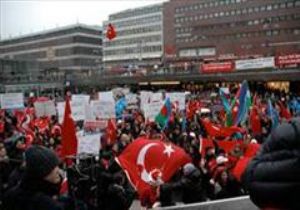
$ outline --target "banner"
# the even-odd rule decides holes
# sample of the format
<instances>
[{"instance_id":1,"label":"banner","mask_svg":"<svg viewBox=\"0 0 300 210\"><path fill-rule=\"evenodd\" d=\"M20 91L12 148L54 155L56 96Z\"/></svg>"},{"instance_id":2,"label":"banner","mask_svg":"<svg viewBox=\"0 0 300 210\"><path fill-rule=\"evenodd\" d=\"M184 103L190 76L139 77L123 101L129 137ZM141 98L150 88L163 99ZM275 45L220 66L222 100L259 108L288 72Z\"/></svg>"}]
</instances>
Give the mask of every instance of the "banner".
<instances>
[{"instance_id":1,"label":"banner","mask_svg":"<svg viewBox=\"0 0 300 210\"><path fill-rule=\"evenodd\" d=\"M11 109L24 108L24 98L23 93L6 93L1 95L1 108L4 109Z\"/></svg>"},{"instance_id":2,"label":"banner","mask_svg":"<svg viewBox=\"0 0 300 210\"><path fill-rule=\"evenodd\" d=\"M115 103L111 101L99 101L93 100L95 101L91 101L92 111L93 109L93 114L99 119L105 119L116 118L115 111Z\"/></svg>"},{"instance_id":3,"label":"banner","mask_svg":"<svg viewBox=\"0 0 300 210\"><path fill-rule=\"evenodd\" d=\"M83 133L77 133L78 145L77 150L77 154L88 154L99 155L99 151L101 148L100 140L101 136L101 133L86 135L81 134Z\"/></svg>"},{"instance_id":4,"label":"banner","mask_svg":"<svg viewBox=\"0 0 300 210\"><path fill-rule=\"evenodd\" d=\"M275 66L275 61L274 57L268 57L264 58L251 59L243 60L239 60L235 61L235 66L236 70L242 70L255 69L270 68L274 68Z\"/></svg>"},{"instance_id":5,"label":"banner","mask_svg":"<svg viewBox=\"0 0 300 210\"><path fill-rule=\"evenodd\" d=\"M156 93L153 93L151 96L151 102L156 102L164 100L163 99L162 93L160 92Z\"/></svg>"},{"instance_id":6,"label":"banner","mask_svg":"<svg viewBox=\"0 0 300 210\"><path fill-rule=\"evenodd\" d=\"M49 100L49 101L40 102L36 102L34 103L35 113L37 117L48 116L56 115L56 110L55 105L53 101Z\"/></svg>"},{"instance_id":7,"label":"banner","mask_svg":"<svg viewBox=\"0 0 300 210\"><path fill-rule=\"evenodd\" d=\"M150 91L141 91L140 94L140 106L142 110L144 110L144 106L149 103L151 102L151 97L153 93Z\"/></svg>"},{"instance_id":8,"label":"banner","mask_svg":"<svg viewBox=\"0 0 300 210\"><path fill-rule=\"evenodd\" d=\"M56 108L57 110L59 123L62 124L64 116L65 106L65 102L58 102Z\"/></svg>"},{"instance_id":9,"label":"banner","mask_svg":"<svg viewBox=\"0 0 300 210\"><path fill-rule=\"evenodd\" d=\"M99 92L98 95L99 99L97 100L102 101L110 101L114 102L115 101L113 96L113 92L111 91L106 91L102 92Z\"/></svg>"},{"instance_id":10,"label":"banner","mask_svg":"<svg viewBox=\"0 0 300 210\"><path fill-rule=\"evenodd\" d=\"M89 95L81 94L74 94L76 95L72 95L72 101L83 101L87 104L89 104L90 98L90 96Z\"/></svg>"},{"instance_id":11,"label":"banner","mask_svg":"<svg viewBox=\"0 0 300 210\"><path fill-rule=\"evenodd\" d=\"M86 101L72 101L70 102L72 115L74 121L86 120L86 111L87 107L85 106L89 106L84 102ZM57 110L59 118L59 123L62 123L64 115L65 106L65 102L58 102L57 105Z\"/></svg>"},{"instance_id":12,"label":"banner","mask_svg":"<svg viewBox=\"0 0 300 210\"><path fill-rule=\"evenodd\" d=\"M218 63L212 63L204 64L204 62L201 66L200 72L205 73L219 73L232 72L234 69L234 63L232 62L222 62Z\"/></svg>"},{"instance_id":13,"label":"banner","mask_svg":"<svg viewBox=\"0 0 300 210\"><path fill-rule=\"evenodd\" d=\"M292 54L288 55L278 56L276 58L276 65L280 67L290 65L300 64L300 54Z\"/></svg>"},{"instance_id":14,"label":"banner","mask_svg":"<svg viewBox=\"0 0 300 210\"><path fill-rule=\"evenodd\" d=\"M174 92L170 93L166 93L166 97L168 98L169 96L171 103L178 103L179 109L180 110L185 110L185 98L186 96L184 92Z\"/></svg>"},{"instance_id":15,"label":"banner","mask_svg":"<svg viewBox=\"0 0 300 210\"><path fill-rule=\"evenodd\" d=\"M102 130L106 129L108 122L108 120L87 120L85 121L84 122L84 131L87 132L100 132Z\"/></svg>"},{"instance_id":16,"label":"banner","mask_svg":"<svg viewBox=\"0 0 300 210\"><path fill-rule=\"evenodd\" d=\"M125 97L125 98L127 102L127 109L138 109L138 96L139 95L135 94L129 93L131 94L127 94Z\"/></svg>"},{"instance_id":17,"label":"banner","mask_svg":"<svg viewBox=\"0 0 300 210\"><path fill-rule=\"evenodd\" d=\"M144 110L145 119L151 121L149 122L154 122L156 115L158 115L160 113L161 109L164 104L163 101L156 101L158 102L153 102L146 104L145 103Z\"/></svg>"}]
</instances>

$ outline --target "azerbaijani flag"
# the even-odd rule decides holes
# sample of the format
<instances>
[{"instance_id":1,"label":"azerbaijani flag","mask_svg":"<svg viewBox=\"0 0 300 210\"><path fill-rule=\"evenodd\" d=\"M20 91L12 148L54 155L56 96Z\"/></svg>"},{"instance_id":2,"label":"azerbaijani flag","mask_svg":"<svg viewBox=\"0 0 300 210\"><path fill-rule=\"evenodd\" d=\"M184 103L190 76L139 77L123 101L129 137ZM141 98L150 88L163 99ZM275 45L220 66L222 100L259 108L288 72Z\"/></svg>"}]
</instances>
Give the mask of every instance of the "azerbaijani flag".
<instances>
[{"instance_id":1,"label":"azerbaijani flag","mask_svg":"<svg viewBox=\"0 0 300 210\"><path fill-rule=\"evenodd\" d=\"M226 113L226 126L231 126L233 125L232 116L231 106L228 100L225 95L224 91L220 88L219 91L220 97Z\"/></svg>"},{"instance_id":2,"label":"azerbaijani flag","mask_svg":"<svg viewBox=\"0 0 300 210\"><path fill-rule=\"evenodd\" d=\"M165 103L160 111L156 116L155 118L155 122L159 125L162 130L164 130L166 127L168 123L171 113L172 109L172 105L170 99L171 98L167 98L165 102Z\"/></svg>"},{"instance_id":3,"label":"azerbaijani flag","mask_svg":"<svg viewBox=\"0 0 300 210\"><path fill-rule=\"evenodd\" d=\"M237 117L235 120L235 125L237 125L242 122L244 122L246 118L251 105L252 105L251 99L250 92L247 81L243 81L242 85L240 89L239 100L239 108Z\"/></svg>"},{"instance_id":4,"label":"azerbaijani flag","mask_svg":"<svg viewBox=\"0 0 300 210\"><path fill-rule=\"evenodd\" d=\"M276 128L279 124L279 115L276 109L275 110L270 99L268 101L268 107L267 111L268 115L272 122L272 129Z\"/></svg>"}]
</instances>

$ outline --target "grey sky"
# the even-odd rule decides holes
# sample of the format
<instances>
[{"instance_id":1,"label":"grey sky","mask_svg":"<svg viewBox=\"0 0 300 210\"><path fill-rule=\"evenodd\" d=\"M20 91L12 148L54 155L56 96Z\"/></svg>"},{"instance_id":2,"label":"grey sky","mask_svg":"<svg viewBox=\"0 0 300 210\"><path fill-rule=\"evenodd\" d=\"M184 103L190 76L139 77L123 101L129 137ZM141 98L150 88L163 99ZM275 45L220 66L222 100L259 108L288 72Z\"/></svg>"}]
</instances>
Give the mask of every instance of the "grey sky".
<instances>
[{"instance_id":1,"label":"grey sky","mask_svg":"<svg viewBox=\"0 0 300 210\"><path fill-rule=\"evenodd\" d=\"M103 20L107 20L109 14L121 11L127 9L159 3L167 1L168 0L91 0L18 0L0 0L0 35L1 39L6 39L10 37L14 37L57 27L58 26L63 26L77 23L75 22L94 25L101 25Z\"/></svg>"}]
</instances>

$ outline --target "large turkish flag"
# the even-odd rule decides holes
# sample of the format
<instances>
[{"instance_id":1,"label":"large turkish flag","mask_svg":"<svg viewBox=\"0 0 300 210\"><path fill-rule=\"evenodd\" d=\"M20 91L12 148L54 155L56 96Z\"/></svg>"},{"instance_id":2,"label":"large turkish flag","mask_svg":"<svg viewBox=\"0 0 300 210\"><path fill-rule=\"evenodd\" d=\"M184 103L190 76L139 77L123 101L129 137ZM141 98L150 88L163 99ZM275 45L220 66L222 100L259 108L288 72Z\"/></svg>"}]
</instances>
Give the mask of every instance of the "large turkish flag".
<instances>
[{"instance_id":1,"label":"large turkish flag","mask_svg":"<svg viewBox=\"0 0 300 210\"><path fill-rule=\"evenodd\" d=\"M159 140L150 140L143 137L139 138L130 144L116 159L116 160L123 169L131 183L137 191L139 195L141 200L146 196L154 196L149 194L149 192L155 192L152 189L168 181L174 174L177 170L187 163L191 162L191 158L187 155L183 149L176 146L170 143L166 143Z\"/></svg>"}]
</instances>

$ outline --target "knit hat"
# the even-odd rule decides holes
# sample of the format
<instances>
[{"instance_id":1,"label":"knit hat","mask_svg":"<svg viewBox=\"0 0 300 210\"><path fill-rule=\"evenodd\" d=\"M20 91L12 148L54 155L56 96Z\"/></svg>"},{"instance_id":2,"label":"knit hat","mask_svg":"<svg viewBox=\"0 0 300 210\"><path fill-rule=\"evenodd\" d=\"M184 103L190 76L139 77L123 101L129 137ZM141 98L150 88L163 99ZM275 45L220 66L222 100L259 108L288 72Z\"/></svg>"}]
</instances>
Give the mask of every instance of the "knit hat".
<instances>
[{"instance_id":1,"label":"knit hat","mask_svg":"<svg viewBox=\"0 0 300 210\"><path fill-rule=\"evenodd\" d=\"M26 172L31 176L38 178L43 178L49 174L55 167L59 165L59 160L55 153L51 150L45 147L41 146L33 146L29 148L25 151Z\"/></svg>"},{"instance_id":2,"label":"knit hat","mask_svg":"<svg viewBox=\"0 0 300 210\"><path fill-rule=\"evenodd\" d=\"M192 163L188 163L184 165L183 170L184 175L186 176L190 174L196 170L196 168Z\"/></svg>"}]
</instances>

